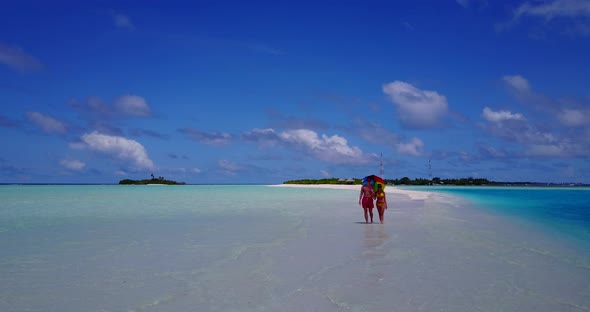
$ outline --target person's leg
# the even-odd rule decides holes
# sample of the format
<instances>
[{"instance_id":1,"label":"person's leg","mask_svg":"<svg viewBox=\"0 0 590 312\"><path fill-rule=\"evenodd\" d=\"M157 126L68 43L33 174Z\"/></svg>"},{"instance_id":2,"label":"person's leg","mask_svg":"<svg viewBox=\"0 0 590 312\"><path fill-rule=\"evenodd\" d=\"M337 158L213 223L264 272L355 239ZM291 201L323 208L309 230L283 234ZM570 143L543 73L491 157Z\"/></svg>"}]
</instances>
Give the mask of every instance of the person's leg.
<instances>
[{"instance_id":1,"label":"person's leg","mask_svg":"<svg viewBox=\"0 0 590 312\"><path fill-rule=\"evenodd\" d=\"M364 212L365 222L368 223L368 208L364 208Z\"/></svg>"},{"instance_id":2,"label":"person's leg","mask_svg":"<svg viewBox=\"0 0 590 312\"><path fill-rule=\"evenodd\" d=\"M373 223L373 213L372 208L367 209L369 210L369 212L371 223Z\"/></svg>"},{"instance_id":3,"label":"person's leg","mask_svg":"<svg viewBox=\"0 0 590 312\"><path fill-rule=\"evenodd\" d=\"M383 224L384 222L384 211L385 209L382 205L381 207L377 207L379 215L380 223Z\"/></svg>"}]
</instances>

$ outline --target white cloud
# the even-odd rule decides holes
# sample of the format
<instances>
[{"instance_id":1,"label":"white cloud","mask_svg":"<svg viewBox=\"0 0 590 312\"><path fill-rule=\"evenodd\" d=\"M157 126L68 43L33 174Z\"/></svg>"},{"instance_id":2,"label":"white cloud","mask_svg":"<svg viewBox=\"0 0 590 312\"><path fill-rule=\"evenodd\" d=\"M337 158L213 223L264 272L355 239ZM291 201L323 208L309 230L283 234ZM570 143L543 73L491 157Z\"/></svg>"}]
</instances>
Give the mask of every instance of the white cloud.
<instances>
[{"instance_id":1,"label":"white cloud","mask_svg":"<svg viewBox=\"0 0 590 312\"><path fill-rule=\"evenodd\" d=\"M515 19L525 15L544 18L548 20L559 17L590 17L590 1L586 0L556 0L552 1L535 2L535 3L526 2L519 6L514 12Z\"/></svg>"},{"instance_id":2,"label":"white cloud","mask_svg":"<svg viewBox=\"0 0 590 312\"><path fill-rule=\"evenodd\" d=\"M122 170L117 170L116 172L115 170L115 175L120 176L127 176L128 174L128 173Z\"/></svg>"},{"instance_id":3,"label":"white cloud","mask_svg":"<svg viewBox=\"0 0 590 312\"><path fill-rule=\"evenodd\" d=\"M217 146L221 146L230 143L232 136L231 134L223 132L212 132L208 133L196 129L190 128L183 129L179 129L178 131L184 134L189 138L204 144Z\"/></svg>"},{"instance_id":4,"label":"white cloud","mask_svg":"<svg viewBox=\"0 0 590 312\"><path fill-rule=\"evenodd\" d=\"M420 156L423 154L424 144L419 138L412 138L409 142L405 143L400 143L396 144L398 154L402 154L414 156Z\"/></svg>"},{"instance_id":5,"label":"white cloud","mask_svg":"<svg viewBox=\"0 0 590 312\"><path fill-rule=\"evenodd\" d=\"M509 76L511 75L507 75L503 77L503 81L511 87L520 92L529 92L530 90L530 86L528 80L523 77L519 75Z\"/></svg>"},{"instance_id":6,"label":"white cloud","mask_svg":"<svg viewBox=\"0 0 590 312\"><path fill-rule=\"evenodd\" d=\"M46 133L58 133L62 134L67 131L66 127L64 123L52 117L43 114L38 112L27 112L26 115L29 120L30 121L43 129Z\"/></svg>"},{"instance_id":7,"label":"white cloud","mask_svg":"<svg viewBox=\"0 0 590 312\"><path fill-rule=\"evenodd\" d=\"M441 95L434 91L422 90L416 88L410 84L400 81L395 81L390 83L383 85L382 89L385 94L389 95L393 103L397 105L400 116L400 121L406 126L414 128L430 128L438 125L441 119L447 112L448 105L445 96Z\"/></svg>"},{"instance_id":8,"label":"white cloud","mask_svg":"<svg viewBox=\"0 0 590 312\"><path fill-rule=\"evenodd\" d=\"M279 138L277 133L272 129L268 128L264 129L255 128L255 129L241 133L241 138L247 141L252 141L256 142L260 146L265 147L272 146L276 146L281 143L281 139Z\"/></svg>"},{"instance_id":9,"label":"white cloud","mask_svg":"<svg viewBox=\"0 0 590 312\"><path fill-rule=\"evenodd\" d=\"M586 0L546 0L542 1L528 1L523 3L514 10L512 20L496 24L496 30L501 31L508 30L517 24L519 20L526 17L543 19L543 23L536 27L534 33L530 33L532 38L544 38L545 32L538 30L543 28L552 29L562 27L560 33L572 36L578 36L576 35L586 36L590 35L590 26L588 18L590 17L590 1ZM561 23L549 23L556 18L565 21Z\"/></svg>"},{"instance_id":10,"label":"white cloud","mask_svg":"<svg viewBox=\"0 0 590 312\"><path fill-rule=\"evenodd\" d=\"M337 135L329 136L324 134L320 137L317 133L311 130L302 129L290 130L278 134L279 138L284 142L292 145L296 148L301 148L309 154L320 160L332 163L366 163L367 160L361 149L355 146L349 146L346 139Z\"/></svg>"},{"instance_id":11,"label":"white cloud","mask_svg":"<svg viewBox=\"0 0 590 312\"><path fill-rule=\"evenodd\" d=\"M151 110L149 106L143 97L134 95L127 95L119 97L115 102L115 105L118 111L123 114L128 115L142 117L147 117L151 115Z\"/></svg>"},{"instance_id":12,"label":"white cloud","mask_svg":"<svg viewBox=\"0 0 590 312\"><path fill-rule=\"evenodd\" d=\"M512 93L519 102L526 105L535 110L550 112L555 111L555 107L556 105L555 101L541 94L534 92L528 80L522 76L518 75L507 75L502 77L502 81L507 85Z\"/></svg>"},{"instance_id":13,"label":"white cloud","mask_svg":"<svg viewBox=\"0 0 590 312\"><path fill-rule=\"evenodd\" d=\"M552 118L559 119L565 125L576 122L576 112L572 110L567 110L568 107L579 106L579 104L573 101L567 99L557 100L546 96L533 90L527 79L519 75L515 75L513 76L504 76L502 79L506 85L510 88L512 94L519 103L525 105L529 109L546 114Z\"/></svg>"},{"instance_id":14,"label":"white cloud","mask_svg":"<svg viewBox=\"0 0 590 312\"><path fill-rule=\"evenodd\" d=\"M563 125L571 127L576 127L590 125L590 110L586 110L568 109L567 108L560 111L558 115L558 119Z\"/></svg>"},{"instance_id":15,"label":"white cloud","mask_svg":"<svg viewBox=\"0 0 590 312\"><path fill-rule=\"evenodd\" d=\"M189 170L191 171L189 172L195 173L193 174L198 174L202 172L202 170L198 168L193 168Z\"/></svg>"},{"instance_id":16,"label":"white cloud","mask_svg":"<svg viewBox=\"0 0 590 312\"><path fill-rule=\"evenodd\" d=\"M78 160L72 159L65 159L60 161L60 164L64 167L71 170L78 171L79 171L85 168L86 164L85 163Z\"/></svg>"},{"instance_id":17,"label":"white cloud","mask_svg":"<svg viewBox=\"0 0 590 312\"><path fill-rule=\"evenodd\" d=\"M113 101L112 105L104 101L99 96L90 96L83 100L79 100L76 98L72 98L67 101L67 104L71 107L82 113L85 118L91 118L92 120L102 122L109 119L114 116L149 117L152 115L151 109L145 98L137 95L125 95L117 98Z\"/></svg>"},{"instance_id":18,"label":"white cloud","mask_svg":"<svg viewBox=\"0 0 590 312\"><path fill-rule=\"evenodd\" d=\"M508 120L524 120L526 119L522 115L518 113L514 114L509 111L494 111L487 107L486 106L483 110L482 116L487 120L493 122L500 122Z\"/></svg>"},{"instance_id":19,"label":"white cloud","mask_svg":"<svg viewBox=\"0 0 590 312\"><path fill-rule=\"evenodd\" d=\"M331 175L328 171L324 170L320 170L320 175L321 173L322 177L327 178L331 177Z\"/></svg>"},{"instance_id":20,"label":"white cloud","mask_svg":"<svg viewBox=\"0 0 590 312\"><path fill-rule=\"evenodd\" d=\"M91 133L85 134L80 138L84 144L83 147L98 152L113 156L123 161L129 162L140 168L149 169L153 169L154 165L152 161L149 157L143 145L133 140L118 136L113 136L102 134L95 131Z\"/></svg>"},{"instance_id":21,"label":"white cloud","mask_svg":"<svg viewBox=\"0 0 590 312\"><path fill-rule=\"evenodd\" d=\"M114 25L120 28L124 28L130 30L135 30L135 25L133 24L128 16L123 14L112 12L111 13L111 17L112 15Z\"/></svg>"},{"instance_id":22,"label":"white cloud","mask_svg":"<svg viewBox=\"0 0 590 312\"><path fill-rule=\"evenodd\" d=\"M526 105L527 108L542 113L546 119L542 124L549 125L561 125L567 127L585 127L590 124L590 109L587 108L587 103L574 99L569 98L555 99L549 97L543 94L533 91L526 80L520 76L505 76L504 81L513 88L515 97L519 103ZM512 81L515 83L509 83L506 77L517 77Z\"/></svg>"},{"instance_id":23,"label":"white cloud","mask_svg":"<svg viewBox=\"0 0 590 312\"><path fill-rule=\"evenodd\" d=\"M537 124L531 124L523 117L518 114L513 114L509 112L494 112L490 110L486 116L485 109L482 116L489 122L483 126L489 133L497 137L516 144L523 149L523 155L533 157L566 157L589 156L590 152L588 142L581 137L579 132L572 132L564 131L561 135L550 131L552 124L545 122ZM563 122L573 126L582 125L583 118L577 112L571 111L561 117ZM499 157L506 155L506 153L493 150L488 150L483 153L488 156Z\"/></svg>"},{"instance_id":24,"label":"white cloud","mask_svg":"<svg viewBox=\"0 0 590 312\"><path fill-rule=\"evenodd\" d=\"M0 63L8 66L21 73L33 71L37 71L43 69L43 65L38 59L22 50L21 48L16 47L7 45L0 42Z\"/></svg>"},{"instance_id":25,"label":"white cloud","mask_svg":"<svg viewBox=\"0 0 590 312\"><path fill-rule=\"evenodd\" d=\"M324 134L320 136L314 130L303 129L289 130L278 133L271 129L254 129L254 130L242 133L242 138L248 141L252 141L267 146L283 146L290 149L299 150L304 152L308 155L317 159L330 163L338 163L363 164L373 160L376 155L363 153L361 149L355 146L349 146L346 139L338 135L328 136Z\"/></svg>"}]
</instances>

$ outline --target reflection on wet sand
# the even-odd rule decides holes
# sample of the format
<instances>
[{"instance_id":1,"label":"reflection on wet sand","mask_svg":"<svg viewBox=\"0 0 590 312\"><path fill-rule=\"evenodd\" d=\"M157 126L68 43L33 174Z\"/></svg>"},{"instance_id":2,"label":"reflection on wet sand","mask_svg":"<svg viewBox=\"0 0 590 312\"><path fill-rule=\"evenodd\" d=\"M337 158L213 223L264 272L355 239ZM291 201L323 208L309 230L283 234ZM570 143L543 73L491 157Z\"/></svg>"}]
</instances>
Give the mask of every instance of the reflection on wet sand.
<instances>
[{"instance_id":1,"label":"reflection on wet sand","mask_svg":"<svg viewBox=\"0 0 590 312\"><path fill-rule=\"evenodd\" d=\"M389 235L385 232L385 225L381 224L370 224L365 226L364 233L365 237L364 241L365 245L365 249L364 253L370 252L368 253L374 252L375 249L382 249L381 246L389 239Z\"/></svg>"},{"instance_id":2,"label":"reflection on wet sand","mask_svg":"<svg viewBox=\"0 0 590 312\"><path fill-rule=\"evenodd\" d=\"M387 234L385 225L381 224L373 224L365 227L364 232L365 237L364 242L363 258L365 258L368 281L368 287L379 287L384 279L385 273L382 269L384 264L390 262L387 258L388 251L385 247L389 240L389 235Z\"/></svg>"}]
</instances>

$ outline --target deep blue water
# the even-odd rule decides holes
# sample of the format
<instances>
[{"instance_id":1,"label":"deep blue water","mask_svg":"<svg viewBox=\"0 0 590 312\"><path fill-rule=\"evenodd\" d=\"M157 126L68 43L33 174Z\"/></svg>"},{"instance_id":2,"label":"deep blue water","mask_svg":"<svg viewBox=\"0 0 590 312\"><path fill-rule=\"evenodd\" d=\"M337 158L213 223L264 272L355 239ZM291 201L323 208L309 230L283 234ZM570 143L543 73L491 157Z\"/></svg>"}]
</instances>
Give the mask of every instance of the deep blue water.
<instances>
[{"instance_id":1,"label":"deep blue water","mask_svg":"<svg viewBox=\"0 0 590 312\"><path fill-rule=\"evenodd\" d=\"M459 196L473 201L476 205L492 212L526 219L545 226L549 229L568 236L574 239L590 244L590 188L582 187L468 187L443 186L429 186L425 187L400 187L409 189L442 192Z\"/></svg>"}]
</instances>

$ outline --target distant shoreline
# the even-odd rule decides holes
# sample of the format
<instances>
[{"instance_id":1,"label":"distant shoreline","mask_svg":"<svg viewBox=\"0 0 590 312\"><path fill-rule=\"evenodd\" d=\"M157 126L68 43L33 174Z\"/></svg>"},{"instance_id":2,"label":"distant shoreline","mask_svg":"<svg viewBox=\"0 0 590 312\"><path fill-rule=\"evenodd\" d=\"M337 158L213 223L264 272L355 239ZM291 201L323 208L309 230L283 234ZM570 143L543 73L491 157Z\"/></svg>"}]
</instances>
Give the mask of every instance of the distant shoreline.
<instances>
[{"instance_id":1,"label":"distant shoreline","mask_svg":"<svg viewBox=\"0 0 590 312\"><path fill-rule=\"evenodd\" d=\"M562 183L540 182L503 182L489 181L485 179L480 179L480 181L465 179L457 179L449 181L439 182L424 179L410 180L409 179L404 182L400 182L400 180L395 180L385 179L387 185L400 186L406 186L419 187L438 186L442 187L447 186L468 186L511 187L590 187L590 184L586 183ZM319 180L309 179L304 180L292 180L283 182L283 184L308 185L361 185L361 179L354 179L354 182L337 181L336 179L323 179Z\"/></svg>"},{"instance_id":2,"label":"distant shoreline","mask_svg":"<svg viewBox=\"0 0 590 312\"><path fill-rule=\"evenodd\" d=\"M162 177L156 178L155 177L151 179L134 180L130 179L126 179L120 180L118 184L121 185L186 185L186 183L184 182L179 182L172 180L167 180Z\"/></svg>"},{"instance_id":3,"label":"distant shoreline","mask_svg":"<svg viewBox=\"0 0 590 312\"><path fill-rule=\"evenodd\" d=\"M272 187L297 188L310 188L323 189L346 190L356 191L360 192L360 185L329 184L279 184L275 185L268 185ZM389 186L385 188L385 193L390 194L394 194L403 195L407 196L413 200L424 200L430 197L433 193L433 192L417 190L406 190L397 188L394 186Z\"/></svg>"},{"instance_id":4,"label":"distant shoreline","mask_svg":"<svg viewBox=\"0 0 590 312\"><path fill-rule=\"evenodd\" d=\"M506 187L535 187L558 188L579 188L590 187L590 184L580 184L541 184L519 185L512 185L508 184L504 185L390 185L387 186L394 187L413 187L417 188L440 187L487 187L491 188ZM205 183L187 183L183 184L177 184L175 185L200 186L266 186L270 185L274 186L279 185L303 185L312 187L320 185L347 186L360 187L360 184L354 184L350 185L344 184L281 184L255 183L219 183L215 184ZM0 186L14 185L31 186L55 185L56 186L62 185L63 186L73 186L77 185L82 186L97 186L102 185L106 186L113 185L121 185L117 183L21 183L15 182L9 183L0 183Z\"/></svg>"}]
</instances>

